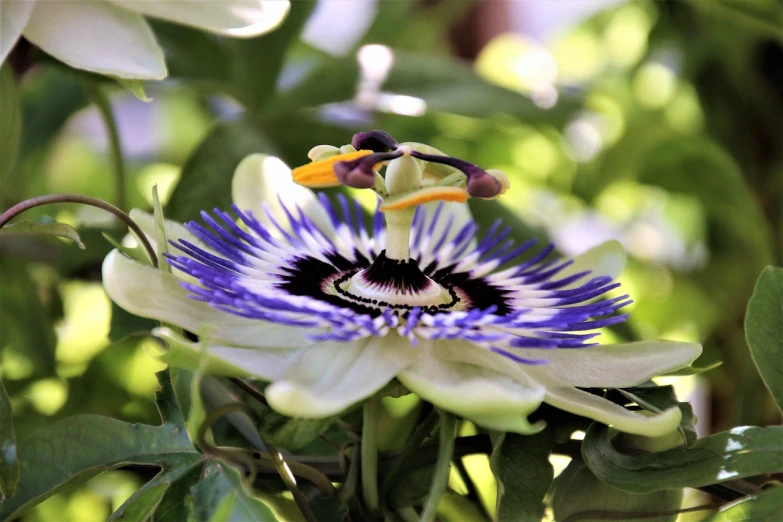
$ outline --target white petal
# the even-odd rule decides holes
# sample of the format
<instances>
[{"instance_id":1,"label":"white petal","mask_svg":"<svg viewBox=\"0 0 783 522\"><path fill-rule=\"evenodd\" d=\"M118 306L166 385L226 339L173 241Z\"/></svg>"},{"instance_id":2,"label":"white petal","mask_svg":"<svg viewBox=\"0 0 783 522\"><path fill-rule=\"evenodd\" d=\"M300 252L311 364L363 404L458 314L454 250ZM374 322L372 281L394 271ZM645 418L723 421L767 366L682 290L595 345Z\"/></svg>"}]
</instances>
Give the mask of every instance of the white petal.
<instances>
[{"instance_id":1,"label":"white petal","mask_svg":"<svg viewBox=\"0 0 783 522\"><path fill-rule=\"evenodd\" d=\"M697 343L658 341L645 341L625 344L604 345L588 348L575 349L537 350L518 350L521 357L548 359L548 364L526 368L527 373L534 376L539 373L545 374L566 385L589 388L623 388L637 385L657 375L665 374L690 365L702 352L701 346Z\"/></svg>"},{"instance_id":2,"label":"white petal","mask_svg":"<svg viewBox=\"0 0 783 522\"><path fill-rule=\"evenodd\" d=\"M251 211L261 223L271 224L262 206L266 202L275 219L283 226L287 226L288 220L279 200L296 216L295 207L299 207L327 234L333 234L333 228L326 212L314 194L310 189L294 183L291 176L291 170L278 158L262 154L252 154L241 161L234 174L232 181L232 193L235 204L243 211Z\"/></svg>"},{"instance_id":3,"label":"white petal","mask_svg":"<svg viewBox=\"0 0 783 522\"><path fill-rule=\"evenodd\" d=\"M250 376L269 381L277 379L291 367L308 348L290 349L272 349L244 348L220 345L213 345L208 340L205 356L206 373L219 375L240 376ZM191 370L198 370L201 357L201 344L189 341L168 328L160 327L153 329L153 335L166 341L168 347L166 353L161 356L162 360L170 365Z\"/></svg>"},{"instance_id":4,"label":"white petal","mask_svg":"<svg viewBox=\"0 0 783 522\"><path fill-rule=\"evenodd\" d=\"M36 3L29 21L23 32L25 37L51 55L75 68L131 79L163 79L167 74L162 51L158 45L151 29L142 16L119 8L112 4L104 1L89 0L85 1L40 1Z\"/></svg>"},{"instance_id":5,"label":"white petal","mask_svg":"<svg viewBox=\"0 0 783 522\"><path fill-rule=\"evenodd\" d=\"M30 17L34 4L34 0L2 0L0 3L0 64L2 64L21 34Z\"/></svg>"},{"instance_id":6,"label":"white petal","mask_svg":"<svg viewBox=\"0 0 783 522\"><path fill-rule=\"evenodd\" d=\"M167 20L184 25L188 25L219 34L237 37L253 37L269 32L281 23L290 9L290 2L285 0L121 0L110 0L119 6L142 14Z\"/></svg>"},{"instance_id":7,"label":"white petal","mask_svg":"<svg viewBox=\"0 0 783 522\"><path fill-rule=\"evenodd\" d=\"M544 397L545 391L541 386L523 384L516 380L482 366L440 359L436 355L438 351L419 349L420 356L414 365L398 375L398 379L409 389L424 399L443 409L465 418L480 426L491 429L527 434L536 432L543 428L541 424L531 425L526 417L538 408Z\"/></svg>"},{"instance_id":8,"label":"white petal","mask_svg":"<svg viewBox=\"0 0 783 522\"><path fill-rule=\"evenodd\" d=\"M558 279L564 278L577 273L589 270L592 273L562 288L572 288L583 284L589 279L600 276L610 276L613 280L617 279L624 269L627 259L627 255L622 245L617 240L609 240L586 251L573 259L573 263L557 274Z\"/></svg>"},{"instance_id":9,"label":"white petal","mask_svg":"<svg viewBox=\"0 0 783 522\"><path fill-rule=\"evenodd\" d=\"M313 333L311 329L281 325L237 316L212 308L207 304L187 297L188 292L180 286L178 278L149 266L143 265L114 250L105 259L103 265L103 285L109 297L121 307L132 314L173 324L200 335L205 327L211 339L235 345L251 347L294 348L311 344L306 335Z\"/></svg>"},{"instance_id":10,"label":"white petal","mask_svg":"<svg viewBox=\"0 0 783 522\"><path fill-rule=\"evenodd\" d=\"M374 337L350 343L321 343L305 351L297 363L278 380L272 383L265 392L270 405L277 411L285 415L302 418L318 418L337 414L353 404L371 396L382 388L414 360L414 352L407 339L391 334L384 337Z\"/></svg>"},{"instance_id":11,"label":"white petal","mask_svg":"<svg viewBox=\"0 0 783 522\"><path fill-rule=\"evenodd\" d=\"M614 427L618 430L627 433L652 437L662 436L670 433L676 429L681 419L681 411L676 407L666 410L660 414L649 416L631 411L608 400L575 388L550 383L546 385L546 395L545 402L555 407L572 413L590 418L597 421Z\"/></svg>"}]
</instances>

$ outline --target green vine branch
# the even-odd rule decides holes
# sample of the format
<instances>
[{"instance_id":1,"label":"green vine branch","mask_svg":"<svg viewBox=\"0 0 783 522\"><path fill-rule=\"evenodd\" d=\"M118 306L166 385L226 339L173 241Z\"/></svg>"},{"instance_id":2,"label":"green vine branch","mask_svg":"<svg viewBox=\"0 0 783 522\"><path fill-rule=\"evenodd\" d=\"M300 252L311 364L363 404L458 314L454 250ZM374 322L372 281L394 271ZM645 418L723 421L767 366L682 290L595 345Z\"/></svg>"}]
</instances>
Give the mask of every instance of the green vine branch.
<instances>
[{"instance_id":1,"label":"green vine branch","mask_svg":"<svg viewBox=\"0 0 783 522\"><path fill-rule=\"evenodd\" d=\"M50 194L29 199L21 202L11 207L0 215L0 229L9 222L9 221L18 215L30 209L40 206L59 203L74 203L97 207L113 214L129 227L146 251L153 266L158 267L157 255L144 233L141 229L131 217L119 208L107 202L95 197L77 194Z\"/></svg>"}]
</instances>

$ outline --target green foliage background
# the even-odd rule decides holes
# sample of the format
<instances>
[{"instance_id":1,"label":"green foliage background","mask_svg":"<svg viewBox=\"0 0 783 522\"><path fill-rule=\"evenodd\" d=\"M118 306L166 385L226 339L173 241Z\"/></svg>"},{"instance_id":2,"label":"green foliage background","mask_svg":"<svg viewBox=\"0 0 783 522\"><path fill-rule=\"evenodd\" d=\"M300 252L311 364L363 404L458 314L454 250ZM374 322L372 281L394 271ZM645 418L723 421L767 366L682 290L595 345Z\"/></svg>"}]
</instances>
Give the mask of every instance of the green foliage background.
<instances>
[{"instance_id":1,"label":"green foliage background","mask_svg":"<svg viewBox=\"0 0 783 522\"><path fill-rule=\"evenodd\" d=\"M32 49L20 75L4 65L0 80L0 210L29 197L56 192L83 193L116 202L122 193L124 208L151 209L150 188L156 182L171 220L197 219L199 210L230 205L230 178L239 160L253 151L277 155L292 167L307 162L306 152L316 143L345 144L358 129L381 128L402 140L427 143L482 166L506 171L513 186L500 202L471 203L477 221L486 226L499 216L514 227L515 239L550 236L556 240L607 230L624 237L632 255L622 282L636 302L628 323L605 334L618 341L661 337L702 342L705 348L699 367L723 360L722 366L680 384L681 400L698 389L710 418L700 419L704 433L717 433L738 426L779 424L782 383L781 269L766 269L746 317L746 307L763 268L783 264L783 6L776 0L752 2L628 2L601 13L559 38L552 49L559 71L560 98L553 109L540 109L522 91L502 49L479 57L493 72L486 78L448 54L448 30L471 6L460 2L421 3L403 0L378 3L378 14L361 43L389 45L396 58L381 90L422 99L428 110L418 117L352 107L352 120L325 119L323 107L351 107L361 70L354 53L334 59L298 39L314 4L295 2L288 20L274 33L250 40L218 40L197 31L161 22L152 24L166 53L172 81L146 85L147 105L112 81L71 71ZM100 263L111 247L102 234L121 239L125 229L98 213L65 204L28 211L24 218L42 223L48 215L75 228L87 249L50 237L4 236L0 242L0 373L13 413L15 438L29 448L55 428L54 441L72 427L54 422L77 415L104 415L118 420L89 432L108 434L113 443L84 440L110 455L124 439L128 455L111 462L133 462L133 467L104 474L81 487L55 495L26 514L24 520L103 520L155 474L143 450L135 453L128 423L143 423L159 437L176 419L161 424L152 393L159 387L154 373L163 369L154 340L138 335L151 325L109 304L100 286ZM495 510L495 498L521 503L533 518L543 512L542 494L533 487L552 480L546 460L526 474L513 463L545 458L555 436L548 432L532 445L498 447L491 460L475 455L463 460L478 489L469 492L456 480L440 511L444 520L467 520ZM269 508L249 497L231 467L213 461L211 483L198 486L221 499L193 506L199 521L228 513L241 519L270 520ZM95 88L109 93L114 110L141 121L137 130L120 126L127 169L120 188L104 140L91 129ZM639 461L623 460L597 435L583 453L588 465L597 453L627 476L595 473L609 485L640 494L659 479ZM423 406L408 398L384 401L382 450L401 447ZM134 509L174 499L171 484L193 472L194 456L185 448L182 460L166 464L167 475L146 486ZM747 476L783 471L779 433L764 432L765 447L736 465ZM741 520L748 513L775 513L769 492L753 508L739 504L715 520ZM92 473L112 464L85 447L84 461L71 460L69 473ZM600 146L585 156L573 146L586 122ZM724 439L707 438L687 451L708 453L727 446ZM530 484L531 500L502 484ZM0 465L0 485L13 482L13 468ZM394 498L408 506L417 491L400 491ZM498 509L500 519L519 511L515 503ZM700 476L715 478L707 457ZM753 357L778 402L773 399L755 367ZM569 480L579 480L583 471L571 468ZM284 501L276 512L292 512ZM308 445L314 455L327 449ZM0 422L10 413L0 406ZM329 426L308 427L316 434Z\"/></svg>"}]
</instances>

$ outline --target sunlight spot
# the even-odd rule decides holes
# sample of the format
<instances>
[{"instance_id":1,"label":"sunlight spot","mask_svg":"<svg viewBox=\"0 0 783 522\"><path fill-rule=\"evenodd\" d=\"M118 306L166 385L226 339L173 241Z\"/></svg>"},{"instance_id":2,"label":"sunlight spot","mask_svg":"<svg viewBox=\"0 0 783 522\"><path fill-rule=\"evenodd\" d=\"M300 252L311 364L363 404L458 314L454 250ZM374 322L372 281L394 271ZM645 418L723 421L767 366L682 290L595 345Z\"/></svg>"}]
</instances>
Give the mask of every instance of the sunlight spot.
<instances>
[{"instance_id":1,"label":"sunlight spot","mask_svg":"<svg viewBox=\"0 0 783 522\"><path fill-rule=\"evenodd\" d=\"M633 90L636 97L642 105L652 108L661 108L668 104L674 96L677 88L677 80L672 70L660 63L647 63L640 68L634 77L633 82Z\"/></svg>"},{"instance_id":2,"label":"sunlight spot","mask_svg":"<svg viewBox=\"0 0 783 522\"><path fill-rule=\"evenodd\" d=\"M153 163L143 168L136 177L136 187L142 195L149 206L152 206L152 187L156 185L161 204L165 206L180 176L181 172L180 168L175 165L164 163Z\"/></svg>"},{"instance_id":3,"label":"sunlight spot","mask_svg":"<svg viewBox=\"0 0 783 522\"><path fill-rule=\"evenodd\" d=\"M722 469L718 473L717 477L718 481L725 480L735 477L739 475L739 472Z\"/></svg>"},{"instance_id":4,"label":"sunlight spot","mask_svg":"<svg viewBox=\"0 0 783 522\"><path fill-rule=\"evenodd\" d=\"M110 319L110 304L101 284L97 283L69 282L61 286L65 312L64 317L56 326L58 340L56 350L57 361L66 365L80 365L89 361L108 344L108 338Z\"/></svg>"},{"instance_id":5,"label":"sunlight spot","mask_svg":"<svg viewBox=\"0 0 783 522\"><path fill-rule=\"evenodd\" d=\"M590 122L585 119L579 119L568 124L564 131L564 137L566 144L566 149L569 156L577 162L587 162L594 158L601 150L603 146L602 140L597 128Z\"/></svg>"},{"instance_id":6,"label":"sunlight spot","mask_svg":"<svg viewBox=\"0 0 783 522\"><path fill-rule=\"evenodd\" d=\"M29 386L25 395L35 409L44 415L50 416L60 410L66 402L68 394L68 389L66 381L50 378L52 379L43 379L36 382Z\"/></svg>"},{"instance_id":7,"label":"sunlight spot","mask_svg":"<svg viewBox=\"0 0 783 522\"><path fill-rule=\"evenodd\" d=\"M737 451L742 450L744 446L743 445L742 443L738 441L733 439L729 439L726 445L725 450L729 452L732 451Z\"/></svg>"},{"instance_id":8,"label":"sunlight spot","mask_svg":"<svg viewBox=\"0 0 783 522\"><path fill-rule=\"evenodd\" d=\"M111 515L108 505L101 496L87 489L79 489L69 500L66 512L68 520L81 522L104 521Z\"/></svg>"},{"instance_id":9,"label":"sunlight spot","mask_svg":"<svg viewBox=\"0 0 783 522\"><path fill-rule=\"evenodd\" d=\"M648 36L651 24L650 16L642 6L633 4L628 4L618 9L612 17L604 33L604 42L609 58L617 65L627 67L631 66L638 62L647 49Z\"/></svg>"},{"instance_id":10,"label":"sunlight spot","mask_svg":"<svg viewBox=\"0 0 783 522\"><path fill-rule=\"evenodd\" d=\"M427 105L423 99L416 97L404 95L388 94L384 93L379 96L377 107L381 111L408 116L422 116L426 111Z\"/></svg>"},{"instance_id":11,"label":"sunlight spot","mask_svg":"<svg viewBox=\"0 0 783 522\"><path fill-rule=\"evenodd\" d=\"M361 47L358 52L357 57L359 64L362 69L363 75L366 79L375 83L381 83L386 77L392 66L394 59L392 50L387 46L375 44L369 44Z\"/></svg>"},{"instance_id":12,"label":"sunlight spot","mask_svg":"<svg viewBox=\"0 0 783 522\"><path fill-rule=\"evenodd\" d=\"M569 457L561 455L551 454L549 457L549 461L553 468L554 472L554 477L559 476L568 465L572 459Z\"/></svg>"}]
</instances>

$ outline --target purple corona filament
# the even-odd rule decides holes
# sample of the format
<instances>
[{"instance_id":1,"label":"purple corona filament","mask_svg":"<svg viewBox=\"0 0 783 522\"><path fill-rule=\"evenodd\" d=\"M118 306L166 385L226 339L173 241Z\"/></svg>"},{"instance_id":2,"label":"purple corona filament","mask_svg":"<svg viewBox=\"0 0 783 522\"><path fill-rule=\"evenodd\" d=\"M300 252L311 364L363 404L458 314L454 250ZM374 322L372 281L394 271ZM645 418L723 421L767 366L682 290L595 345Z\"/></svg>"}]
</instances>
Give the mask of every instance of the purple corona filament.
<instances>
[{"instance_id":1,"label":"purple corona filament","mask_svg":"<svg viewBox=\"0 0 783 522\"><path fill-rule=\"evenodd\" d=\"M283 206L285 217L282 222L268 209L262 217L232 206L240 223L223 211L202 212L202 223L190 222L184 226L202 242L198 245L184 239L171 242L179 252L167 256L169 264L191 277L184 285L193 298L232 314L302 328L313 341L350 342L367 336L400 335L415 345L422 339L464 340L522 364L545 364L547 350L576 349L594 345L595 330L622 322L627 316L616 312L630 303L627 295L595 301L620 285L607 276L565 272L571 262L550 261L551 245L531 255L535 240L517 246L507 239L509 231L496 223L480 241L474 241L477 226L471 223L457 226L441 204L430 212L418 207L413 221L409 260L395 260L385 257L386 235L379 212L368 232L359 203L340 196L337 205L321 194L319 200L329 222L314 221L300 208ZM352 162L344 162L344 177L373 175L374 164L398 157L400 153L379 151ZM452 158L415 153L415 157L450 165L473 177L492 177L474 165ZM365 148L396 148L396 142L385 133L354 137L354 141ZM369 288L378 288L396 299L371 298L355 293L351 284L356 281ZM419 297L436 288L444 289L442 304L421 304ZM540 357L531 356L525 349L536 350Z\"/></svg>"}]
</instances>

